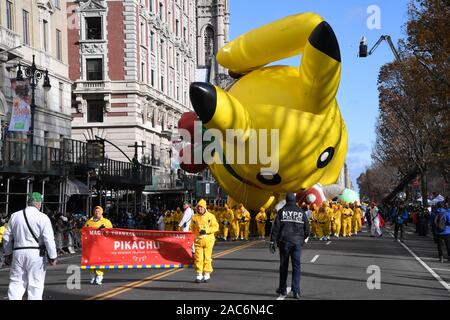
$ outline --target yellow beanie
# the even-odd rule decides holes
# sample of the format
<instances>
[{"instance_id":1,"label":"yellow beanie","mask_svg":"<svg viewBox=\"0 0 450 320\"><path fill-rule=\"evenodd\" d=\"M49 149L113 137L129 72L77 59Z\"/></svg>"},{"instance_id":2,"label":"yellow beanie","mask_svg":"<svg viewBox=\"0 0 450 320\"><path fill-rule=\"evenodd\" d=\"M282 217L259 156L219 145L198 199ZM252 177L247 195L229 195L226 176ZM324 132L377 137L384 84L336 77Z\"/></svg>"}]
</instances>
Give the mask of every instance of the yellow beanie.
<instances>
[{"instance_id":1,"label":"yellow beanie","mask_svg":"<svg viewBox=\"0 0 450 320\"><path fill-rule=\"evenodd\" d=\"M206 209L207 209L207 205L205 200L203 199L202 199L198 202L197 207L202 207Z\"/></svg>"},{"instance_id":2,"label":"yellow beanie","mask_svg":"<svg viewBox=\"0 0 450 320\"><path fill-rule=\"evenodd\" d=\"M100 209L102 215L103 213L103 208L101 206L97 206L94 208L94 212L96 209Z\"/></svg>"}]
</instances>

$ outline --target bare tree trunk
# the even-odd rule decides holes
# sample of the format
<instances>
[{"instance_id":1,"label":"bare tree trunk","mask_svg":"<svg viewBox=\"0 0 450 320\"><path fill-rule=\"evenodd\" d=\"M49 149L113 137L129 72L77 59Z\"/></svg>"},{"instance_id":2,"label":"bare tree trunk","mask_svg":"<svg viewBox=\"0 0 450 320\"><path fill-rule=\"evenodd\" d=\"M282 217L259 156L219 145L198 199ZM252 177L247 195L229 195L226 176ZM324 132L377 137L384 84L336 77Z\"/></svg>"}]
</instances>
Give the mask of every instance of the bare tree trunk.
<instances>
[{"instance_id":1,"label":"bare tree trunk","mask_svg":"<svg viewBox=\"0 0 450 320\"><path fill-rule=\"evenodd\" d=\"M427 207L428 205L428 199L427 180L427 175L425 170L423 171L421 171L421 186L422 202L424 207Z\"/></svg>"}]
</instances>

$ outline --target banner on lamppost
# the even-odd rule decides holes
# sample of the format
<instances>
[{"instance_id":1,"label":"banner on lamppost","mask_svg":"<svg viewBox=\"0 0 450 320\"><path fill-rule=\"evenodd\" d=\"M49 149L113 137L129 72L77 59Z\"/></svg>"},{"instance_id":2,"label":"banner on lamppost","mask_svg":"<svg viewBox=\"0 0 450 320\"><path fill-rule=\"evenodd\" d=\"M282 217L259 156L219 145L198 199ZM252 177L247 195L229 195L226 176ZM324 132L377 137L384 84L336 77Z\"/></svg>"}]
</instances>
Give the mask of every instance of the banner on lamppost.
<instances>
[{"instance_id":1,"label":"banner on lamppost","mask_svg":"<svg viewBox=\"0 0 450 320\"><path fill-rule=\"evenodd\" d=\"M11 86L15 93L13 100L12 108L11 113L11 118L9 127L9 131L22 132L29 132L31 123L31 118L30 95L29 96L30 88L30 82L28 78L22 81L18 81L15 79L11 79Z\"/></svg>"}]
</instances>

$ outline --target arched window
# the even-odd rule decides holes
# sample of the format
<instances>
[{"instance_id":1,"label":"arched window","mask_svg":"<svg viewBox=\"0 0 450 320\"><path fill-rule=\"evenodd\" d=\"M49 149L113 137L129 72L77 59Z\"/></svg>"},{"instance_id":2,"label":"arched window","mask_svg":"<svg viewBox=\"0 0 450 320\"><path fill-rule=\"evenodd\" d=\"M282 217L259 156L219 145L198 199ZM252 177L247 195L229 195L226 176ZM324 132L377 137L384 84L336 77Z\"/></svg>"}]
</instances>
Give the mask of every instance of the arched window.
<instances>
[{"instance_id":1,"label":"arched window","mask_svg":"<svg viewBox=\"0 0 450 320\"><path fill-rule=\"evenodd\" d=\"M212 56L213 56L215 51L214 48L214 31L211 27L207 26L205 30L204 46L205 50L205 63L206 65L210 65L210 61Z\"/></svg>"}]
</instances>

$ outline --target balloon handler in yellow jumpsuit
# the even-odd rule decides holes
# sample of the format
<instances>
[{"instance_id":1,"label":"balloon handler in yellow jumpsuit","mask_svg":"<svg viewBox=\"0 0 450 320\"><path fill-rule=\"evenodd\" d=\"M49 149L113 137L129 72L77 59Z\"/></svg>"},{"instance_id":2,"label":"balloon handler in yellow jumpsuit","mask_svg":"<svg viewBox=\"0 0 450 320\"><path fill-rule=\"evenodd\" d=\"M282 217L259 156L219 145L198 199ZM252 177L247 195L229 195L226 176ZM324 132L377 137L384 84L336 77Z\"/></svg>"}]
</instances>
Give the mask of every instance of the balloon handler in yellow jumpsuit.
<instances>
[{"instance_id":1,"label":"balloon handler in yellow jumpsuit","mask_svg":"<svg viewBox=\"0 0 450 320\"><path fill-rule=\"evenodd\" d=\"M353 234L357 235L358 232L361 232L362 228L362 211L358 203L356 202L355 201L352 208L354 213L354 214L352 218L352 230Z\"/></svg>"},{"instance_id":2,"label":"balloon handler in yellow jumpsuit","mask_svg":"<svg viewBox=\"0 0 450 320\"><path fill-rule=\"evenodd\" d=\"M317 225L318 237L319 237L321 241L325 241L330 240L330 236L331 228L330 229L331 223L330 218L328 213L327 206L324 201L324 203L320 208L317 215Z\"/></svg>"},{"instance_id":3,"label":"balloon handler in yellow jumpsuit","mask_svg":"<svg viewBox=\"0 0 450 320\"><path fill-rule=\"evenodd\" d=\"M332 224L332 232L334 236L338 238L340 234L341 228L341 216L342 214L339 205L335 204L336 205L333 205Z\"/></svg>"},{"instance_id":4,"label":"balloon handler in yellow jumpsuit","mask_svg":"<svg viewBox=\"0 0 450 320\"><path fill-rule=\"evenodd\" d=\"M98 229L107 228L113 228L112 223L107 219L103 217L103 208L100 206L96 206L94 209L94 213L92 218L88 220L85 224L85 227L98 228ZM102 281L104 276L104 269L96 269L91 271L91 279L90 283L93 284L102 285Z\"/></svg>"},{"instance_id":5,"label":"balloon handler in yellow jumpsuit","mask_svg":"<svg viewBox=\"0 0 450 320\"><path fill-rule=\"evenodd\" d=\"M190 227L190 231L194 233L195 237L194 247L195 246L194 264L197 275L195 282L198 283L210 281L210 275L213 271L212 264L212 253L215 241L215 234L219 229L218 223L214 215L207 210L206 201L202 199L197 203L197 212L192 219Z\"/></svg>"},{"instance_id":6,"label":"balloon handler in yellow jumpsuit","mask_svg":"<svg viewBox=\"0 0 450 320\"><path fill-rule=\"evenodd\" d=\"M240 240L249 240L249 229L251 217L249 212L245 208L242 203L239 205L238 214L240 235Z\"/></svg>"},{"instance_id":7,"label":"balloon handler in yellow jumpsuit","mask_svg":"<svg viewBox=\"0 0 450 320\"><path fill-rule=\"evenodd\" d=\"M344 208L342 210L342 221L343 237L348 237L352 236L352 221L353 211L354 210L350 209L349 204L345 202L344 204Z\"/></svg>"},{"instance_id":8,"label":"balloon handler in yellow jumpsuit","mask_svg":"<svg viewBox=\"0 0 450 320\"><path fill-rule=\"evenodd\" d=\"M221 222L223 226L222 228L222 232L223 240L227 241L228 234L231 228L234 218L233 210L230 209L226 203L221 216Z\"/></svg>"},{"instance_id":9,"label":"balloon handler in yellow jumpsuit","mask_svg":"<svg viewBox=\"0 0 450 320\"><path fill-rule=\"evenodd\" d=\"M257 224L258 235L260 239L264 239L265 237L265 230L266 226L265 225L267 220L267 216L264 208L262 207L261 206L259 213L256 215L255 220Z\"/></svg>"}]
</instances>

